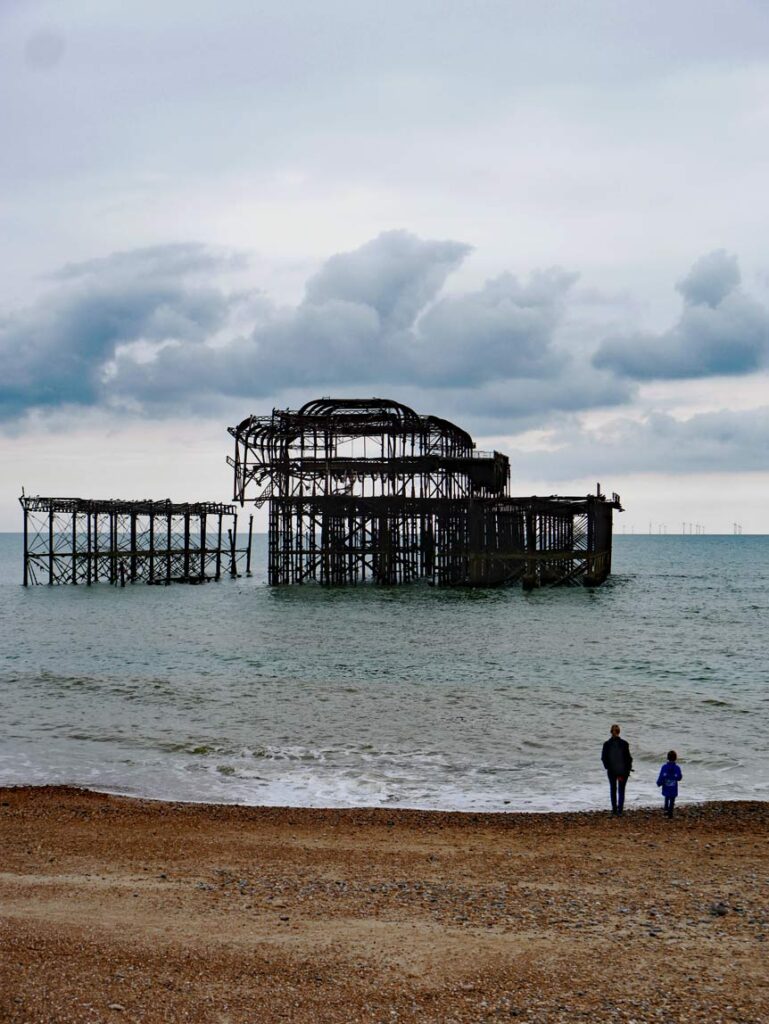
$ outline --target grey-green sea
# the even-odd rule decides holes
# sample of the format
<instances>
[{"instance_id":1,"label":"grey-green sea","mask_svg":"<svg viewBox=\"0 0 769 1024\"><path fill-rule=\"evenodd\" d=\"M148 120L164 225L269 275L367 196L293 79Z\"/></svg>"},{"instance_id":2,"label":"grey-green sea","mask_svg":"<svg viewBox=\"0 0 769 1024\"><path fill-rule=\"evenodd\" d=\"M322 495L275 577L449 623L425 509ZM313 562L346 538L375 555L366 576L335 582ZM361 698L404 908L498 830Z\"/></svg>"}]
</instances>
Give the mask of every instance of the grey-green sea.
<instances>
[{"instance_id":1,"label":"grey-green sea","mask_svg":"<svg viewBox=\"0 0 769 1024\"><path fill-rule=\"evenodd\" d=\"M628 804L656 804L656 774L669 748L676 748L683 773L680 800L769 799L767 752L769 701L769 536L617 536L612 578L600 589L442 590L420 585L400 588L271 588L265 583L266 537L254 537L254 576L198 586L22 586L21 537L0 534L0 785L68 783L116 793L186 801L315 806L388 806L486 811L588 809L608 806L608 793L599 750L615 720L630 743L635 769L628 786Z\"/></svg>"}]
</instances>

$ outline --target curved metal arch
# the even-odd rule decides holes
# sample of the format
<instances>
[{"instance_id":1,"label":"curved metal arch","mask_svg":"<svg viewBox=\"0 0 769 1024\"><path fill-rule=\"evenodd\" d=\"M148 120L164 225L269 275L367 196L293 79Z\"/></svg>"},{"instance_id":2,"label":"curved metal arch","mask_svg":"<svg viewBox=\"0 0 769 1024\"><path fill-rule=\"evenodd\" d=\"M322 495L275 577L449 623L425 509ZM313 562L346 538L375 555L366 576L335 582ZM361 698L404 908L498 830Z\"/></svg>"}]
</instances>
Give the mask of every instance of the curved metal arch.
<instances>
[{"instance_id":1,"label":"curved metal arch","mask_svg":"<svg viewBox=\"0 0 769 1024\"><path fill-rule=\"evenodd\" d=\"M306 416L313 416L333 418L342 417L346 414L355 413L374 415L383 413L400 421L416 425L420 423L422 418L411 408L401 403L392 400L379 398L363 399L334 398L324 397L324 398L312 400L301 407L295 415L299 417Z\"/></svg>"},{"instance_id":2,"label":"curved metal arch","mask_svg":"<svg viewBox=\"0 0 769 1024\"><path fill-rule=\"evenodd\" d=\"M465 445L471 451L475 448L475 444L470 434L455 424L445 419L433 416L425 417L429 423L435 425L443 432L453 437Z\"/></svg>"},{"instance_id":3,"label":"curved metal arch","mask_svg":"<svg viewBox=\"0 0 769 1024\"><path fill-rule=\"evenodd\" d=\"M476 447L469 433L447 419L434 416L421 416L412 408L394 400L378 398L364 399L338 399L326 397L309 401L294 414L292 418L310 417L327 418L331 420L344 418L345 414L350 414L349 421L353 423L367 415L375 419L377 414L420 433L436 430L441 435L450 438L461 447L471 451ZM355 416L355 411L361 415Z\"/></svg>"}]
</instances>

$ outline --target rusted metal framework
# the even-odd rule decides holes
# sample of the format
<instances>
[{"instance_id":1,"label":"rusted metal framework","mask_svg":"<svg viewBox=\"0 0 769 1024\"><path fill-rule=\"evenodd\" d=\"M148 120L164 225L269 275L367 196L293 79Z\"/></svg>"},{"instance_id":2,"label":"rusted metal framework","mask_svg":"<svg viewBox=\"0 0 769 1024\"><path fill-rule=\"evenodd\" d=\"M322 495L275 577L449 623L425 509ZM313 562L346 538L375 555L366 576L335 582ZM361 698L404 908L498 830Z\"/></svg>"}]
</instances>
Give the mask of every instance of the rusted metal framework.
<instances>
[{"instance_id":1,"label":"rusted metal framework","mask_svg":"<svg viewBox=\"0 0 769 1024\"><path fill-rule=\"evenodd\" d=\"M424 579L436 585L485 586L519 581L526 587L560 583L600 584L611 569L612 510L621 508L617 494L610 500L600 493L580 497L518 498L509 496L509 460L502 453L477 451L470 435L450 421L418 414L400 403L379 399L320 399L309 402L297 411L275 409L270 416L252 416L228 430L235 440L235 456L228 460L234 471L234 496L242 505L249 497L258 507L269 502L269 582L274 585L314 581L329 585L371 581L388 585Z\"/></svg>"},{"instance_id":2,"label":"rusted metal framework","mask_svg":"<svg viewBox=\"0 0 769 1024\"><path fill-rule=\"evenodd\" d=\"M233 505L214 503L176 504L169 501L131 501L21 496L24 530L24 585L49 584L94 584L104 582L120 586L141 581L152 584L197 583L220 579L224 572L236 577L241 567L249 574L253 516L249 521L247 547L237 548L237 514Z\"/></svg>"}]
</instances>

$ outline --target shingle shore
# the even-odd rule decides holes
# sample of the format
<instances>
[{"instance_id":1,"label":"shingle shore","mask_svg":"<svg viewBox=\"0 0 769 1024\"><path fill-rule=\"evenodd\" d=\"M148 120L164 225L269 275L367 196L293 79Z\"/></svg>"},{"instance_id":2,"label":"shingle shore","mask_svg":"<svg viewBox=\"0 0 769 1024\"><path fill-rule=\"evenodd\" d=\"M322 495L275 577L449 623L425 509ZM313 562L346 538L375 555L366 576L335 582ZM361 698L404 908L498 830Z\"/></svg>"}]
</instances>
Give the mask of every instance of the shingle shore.
<instances>
[{"instance_id":1,"label":"shingle shore","mask_svg":"<svg viewBox=\"0 0 769 1024\"><path fill-rule=\"evenodd\" d=\"M0 788L0 1020L15 1022L274 1022L583 1022L751 1022L769 1022L769 803L739 802L682 807L671 823L656 810L636 810L614 820L605 813L471 814L375 809L329 810L173 804L116 797L64 787Z\"/></svg>"}]
</instances>

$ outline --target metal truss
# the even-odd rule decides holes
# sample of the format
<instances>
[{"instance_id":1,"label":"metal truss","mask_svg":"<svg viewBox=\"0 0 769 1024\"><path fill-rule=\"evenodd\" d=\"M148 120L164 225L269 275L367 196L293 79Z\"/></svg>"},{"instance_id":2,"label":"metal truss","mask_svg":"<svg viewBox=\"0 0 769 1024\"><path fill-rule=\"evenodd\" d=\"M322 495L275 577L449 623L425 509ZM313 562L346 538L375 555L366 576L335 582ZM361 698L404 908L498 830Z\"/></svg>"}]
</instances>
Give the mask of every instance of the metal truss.
<instances>
[{"instance_id":1,"label":"metal truss","mask_svg":"<svg viewBox=\"0 0 769 1024\"><path fill-rule=\"evenodd\" d=\"M61 584L89 585L104 582L123 587L127 583L169 584L173 582L196 583L220 579L223 572L236 576L242 563L249 574L253 516L249 521L247 548L237 547L237 514L232 505L213 503L176 504L169 501L129 501L21 496L24 520L24 585Z\"/></svg>"},{"instance_id":2,"label":"metal truss","mask_svg":"<svg viewBox=\"0 0 769 1024\"><path fill-rule=\"evenodd\" d=\"M251 416L228 430L235 440L235 455L228 460L234 471L234 496L242 505L248 497L258 507L269 502L269 582L275 585L315 581L325 585L370 582L397 584L423 579L442 586L489 586L519 581L524 587L581 582L592 586L604 581L611 569L612 509L622 509L617 494L609 500L600 493L579 497L517 498L509 496L509 460L502 453L477 451L470 434L449 421L419 414L402 403L381 399L321 399L309 402L298 410L274 410L270 416Z\"/></svg>"}]
</instances>

